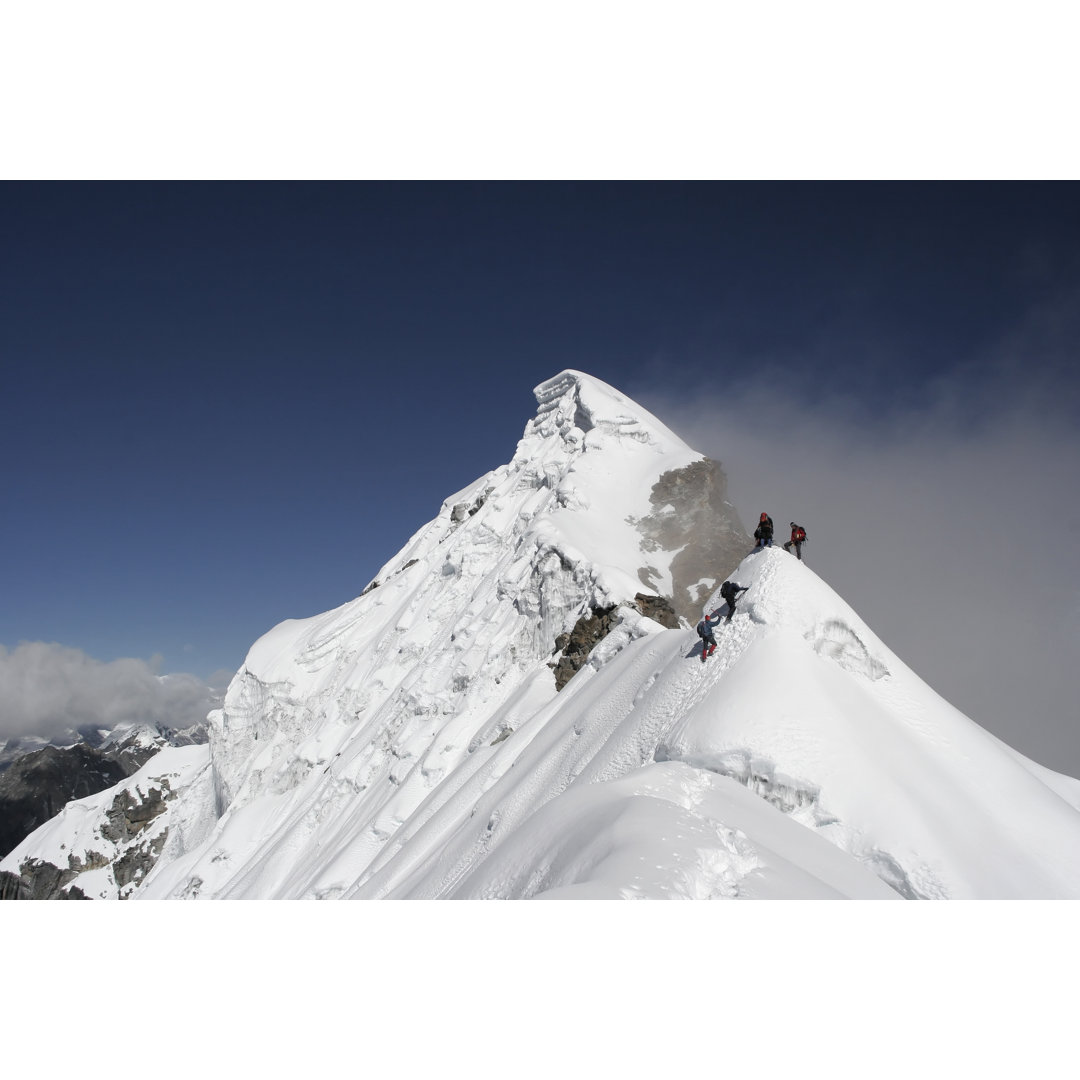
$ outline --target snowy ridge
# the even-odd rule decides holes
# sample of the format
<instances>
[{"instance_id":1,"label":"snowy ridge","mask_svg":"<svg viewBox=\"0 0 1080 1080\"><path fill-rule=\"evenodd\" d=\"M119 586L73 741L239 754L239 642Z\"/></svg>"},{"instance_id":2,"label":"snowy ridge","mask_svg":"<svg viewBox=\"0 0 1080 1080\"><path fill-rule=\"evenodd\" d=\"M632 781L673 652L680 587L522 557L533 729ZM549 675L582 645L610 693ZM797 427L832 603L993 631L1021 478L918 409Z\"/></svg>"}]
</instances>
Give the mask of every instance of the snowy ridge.
<instances>
[{"instance_id":1,"label":"snowy ridge","mask_svg":"<svg viewBox=\"0 0 1080 1080\"><path fill-rule=\"evenodd\" d=\"M497 706L538 663L551 657L553 641L591 607L629 602L644 587L615 561L601 562L596 558L617 534L632 559L641 560L641 537L625 519L640 485L632 484L597 507L590 496L596 471L612 476L624 457L645 458L639 467L650 476L698 457L655 421L656 429L616 408L622 399L588 376L568 372L537 389L541 412L528 426L512 463L484 476L443 504L438 518L417 533L360 598L322 617L281 625L254 645L214 725L214 761L221 806L242 800L245 775L253 792L293 788L310 766L325 761L323 745L301 737L315 723L349 723L375 716L365 727L386 730L381 708L399 715L475 717ZM617 464L605 461L613 444L623 451ZM277 749L289 754L288 769L279 768ZM577 530L567 528L567 519L584 519ZM624 438L641 451L626 455ZM585 437L574 418L590 423ZM303 687L303 705L294 692ZM299 740L299 755L289 750Z\"/></svg>"},{"instance_id":2,"label":"snowy ridge","mask_svg":"<svg viewBox=\"0 0 1080 1080\"><path fill-rule=\"evenodd\" d=\"M158 898L859 898L1080 897L1080 783L1037 766L985 732L928 688L808 566L778 548L747 555L731 576L746 587L733 620L717 628L718 651L703 664L697 637L686 623L669 630L641 613L634 597L672 582L685 546L663 504L662 476L686 477L704 461L653 417L598 380L570 370L536 388L538 407L510 461L449 498L357 599L315 618L285 622L256 642L210 724L210 748L193 747L154 810L158 861L118 887L116 863L76 879L89 895ZM45 825L0 864L11 875L29 858L66 858L102 836L101 815L132 803L115 789ZM554 687L555 640L600 608L613 614L613 626L560 693ZM705 610L722 607L715 581L696 573L690 580L711 592ZM147 775L131 791L147 798Z\"/></svg>"},{"instance_id":3,"label":"snowy ridge","mask_svg":"<svg viewBox=\"0 0 1080 1080\"><path fill-rule=\"evenodd\" d=\"M431 898L441 896L736 896L987 897L1080 895L1080 817L1040 775L1045 771L1013 753L934 694L807 568L777 549L748 557L737 579L750 587L733 622L717 632L721 647L703 667L687 631L659 631L634 641L616 661L575 678L536 736L462 819L411 837L399 854L349 895ZM821 649L823 623L832 639L843 631L846 650Z\"/></svg>"},{"instance_id":4,"label":"snowy ridge","mask_svg":"<svg viewBox=\"0 0 1080 1080\"><path fill-rule=\"evenodd\" d=\"M702 459L660 423L600 381L576 372L566 372L536 389L539 407L509 464L487 474L445 501L437 518L417 532L358 599L315 619L284 623L255 644L213 722L211 740L218 810L228 814L222 832L246 830L244 809L249 803L287 794L272 825L277 837L261 854L259 876L272 874L278 850L291 851L333 814L336 832L350 834L347 874L322 872L306 886L316 895L337 895L370 863L379 863L406 822L424 820L472 773L489 778L484 762L510 733L526 727L539 707L556 696L550 670L555 640L591 609L630 604L646 587L634 570L646 562L671 579L663 554L645 540L633 520L648 513L651 484L663 473ZM627 607L624 626L605 647L658 626ZM230 866L228 858L196 874L205 889Z\"/></svg>"}]
</instances>

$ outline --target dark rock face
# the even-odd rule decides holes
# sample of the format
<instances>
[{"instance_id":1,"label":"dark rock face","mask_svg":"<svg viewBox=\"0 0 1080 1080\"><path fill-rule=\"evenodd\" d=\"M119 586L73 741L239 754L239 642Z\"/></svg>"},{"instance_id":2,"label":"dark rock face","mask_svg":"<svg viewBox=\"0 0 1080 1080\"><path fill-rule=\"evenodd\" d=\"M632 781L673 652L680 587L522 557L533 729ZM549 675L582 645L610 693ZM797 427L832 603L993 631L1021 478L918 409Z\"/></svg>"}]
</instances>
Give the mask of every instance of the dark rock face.
<instances>
[{"instance_id":1,"label":"dark rock face","mask_svg":"<svg viewBox=\"0 0 1080 1080\"><path fill-rule=\"evenodd\" d=\"M726 497L727 479L720 463L703 458L682 469L664 473L653 487L650 498L653 513L634 522L652 549L670 551L682 548L672 563L673 587L672 605L676 613L693 623L701 617L702 605L719 584L728 577L754 544ZM641 581L652 589L656 587L649 566L638 571Z\"/></svg>"},{"instance_id":2,"label":"dark rock face","mask_svg":"<svg viewBox=\"0 0 1080 1080\"><path fill-rule=\"evenodd\" d=\"M27 860L20 869L21 873L17 876L7 871L0 872L0 900L88 899L77 886L65 887L78 875L73 871L57 867L50 863L39 860Z\"/></svg>"},{"instance_id":3,"label":"dark rock face","mask_svg":"<svg viewBox=\"0 0 1080 1080\"><path fill-rule=\"evenodd\" d=\"M635 598L636 605L643 615L670 629L677 629L680 625L679 619L669 599L662 596L638 593Z\"/></svg>"},{"instance_id":4,"label":"dark rock face","mask_svg":"<svg viewBox=\"0 0 1080 1080\"><path fill-rule=\"evenodd\" d=\"M171 794L167 780L160 780L161 787L150 787L146 795L136 789L140 798L136 798L127 790L121 791L115 798L112 805L106 814L107 822L101 829L102 834L108 839L118 844L125 843L137 836L151 821L166 809L166 800Z\"/></svg>"},{"instance_id":5,"label":"dark rock face","mask_svg":"<svg viewBox=\"0 0 1080 1080\"><path fill-rule=\"evenodd\" d=\"M120 898L125 898L124 887L140 883L156 862L168 837L168 829L141 843L136 842L148 825L166 809L166 802L174 796L167 780L161 778L144 793L140 788L119 791L106 814L107 822L101 829L102 837L125 849L112 864L112 873ZM6 871L0 872L0 900L88 899L84 892L73 883L82 872L109 866L110 858L95 851L85 851L82 857L69 853L67 867L58 867L46 861L30 858L20 864L18 875Z\"/></svg>"},{"instance_id":6,"label":"dark rock face","mask_svg":"<svg viewBox=\"0 0 1080 1080\"><path fill-rule=\"evenodd\" d=\"M92 748L97 748L104 742L104 736L100 728L95 725L83 725L62 732L49 739L33 734L12 737L6 741L0 750L0 772L6 771L12 763L27 754L35 752L49 746L62 750L78 744L84 744Z\"/></svg>"},{"instance_id":7,"label":"dark rock face","mask_svg":"<svg viewBox=\"0 0 1080 1080\"><path fill-rule=\"evenodd\" d=\"M556 689L561 690L575 673L584 666L594 647L611 631L618 621L617 607L613 605L605 608L592 608L590 612L579 619L570 633L561 635L555 640L555 651L562 654L558 661L551 664L555 674ZM638 593L634 601L642 614L668 628L679 628L680 622L666 597Z\"/></svg>"},{"instance_id":8,"label":"dark rock face","mask_svg":"<svg viewBox=\"0 0 1080 1080\"><path fill-rule=\"evenodd\" d=\"M615 623L616 605L605 608L592 608L590 613L581 617L569 634L561 634L555 641L556 652L561 651L563 656L553 665L557 690L561 690L572 677L585 663L594 646L607 635Z\"/></svg>"},{"instance_id":9,"label":"dark rock face","mask_svg":"<svg viewBox=\"0 0 1080 1080\"><path fill-rule=\"evenodd\" d=\"M77 885L69 885L81 872L108 866L108 859L103 855L92 851L86 853L85 859L69 854L67 868L62 868L40 859L27 859L20 866L20 873L16 875L6 871L0 872L0 900L89 899Z\"/></svg>"},{"instance_id":10,"label":"dark rock face","mask_svg":"<svg viewBox=\"0 0 1080 1080\"><path fill-rule=\"evenodd\" d=\"M43 748L46 744L45 740L32 737L15 737L8 740L0 750L0 773L6 771L14 761L27 754Z\"/></svg>"},{"instance_id":11,"label":"dark rock face","mask_svg":"<svg viewBox=\"0 0 1080 1080\"><path fill-rule=\"evenodd\" d=\"M165 742L164 737L159 744L148 745L136 735L101 751L103 756L116 762L124 771L125 776L133 775L162 748ZM205 732L204 737L200 739L190 737L187 733L178 733L167 741L172 745L190 745L197 742L205 742Z\"/></svg>"},{"instance_id":12,"label":"dark rock face","mask_svg":"<svg viewBox=\"0 0 1080 1080\"><path fill-rule=\"evenodd\" d=\"M54 816L71 800L87 797L114 785L129 776L123 764L84 744L62 749L50 746L17 759L0 777L0 854L5 855L15 848L29 833Z\"/></svg>"},{"instance_id":13,"label":"dark rock face","mask_svg":"<svg viewBox=\"0 0 1080 1080\"><path fill-rule=\"evenodd\" d=\"M114 864L113 873L117 886L122 890L128 885L140 883L156 862L167 838L167 830L144 844L130 848ZM120 896L124 898L123 891Z\"/></svg>"}]
</instances>

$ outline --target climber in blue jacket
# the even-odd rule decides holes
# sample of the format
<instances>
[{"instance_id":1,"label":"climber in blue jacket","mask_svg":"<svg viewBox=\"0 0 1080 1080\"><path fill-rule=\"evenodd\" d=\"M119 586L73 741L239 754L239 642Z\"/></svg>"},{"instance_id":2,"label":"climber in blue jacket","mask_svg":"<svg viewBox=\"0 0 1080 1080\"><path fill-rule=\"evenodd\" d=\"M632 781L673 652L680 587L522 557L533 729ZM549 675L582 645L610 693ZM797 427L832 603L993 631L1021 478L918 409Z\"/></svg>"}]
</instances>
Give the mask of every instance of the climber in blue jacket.
<instances>
[{"instance_id":1,"label":"climber in blue jacket","mask_svg":"<svg viewBox=\"0 0 1080 1080\"><path fill-rule=\"evenodd\" d=\"M697 631L702 640L702 662L716 650L717 643L713 634L713 629L721 620L719 613L720 609L716 609L711 614L705 615L697 627Z\"/></svg>"}]
</instances>

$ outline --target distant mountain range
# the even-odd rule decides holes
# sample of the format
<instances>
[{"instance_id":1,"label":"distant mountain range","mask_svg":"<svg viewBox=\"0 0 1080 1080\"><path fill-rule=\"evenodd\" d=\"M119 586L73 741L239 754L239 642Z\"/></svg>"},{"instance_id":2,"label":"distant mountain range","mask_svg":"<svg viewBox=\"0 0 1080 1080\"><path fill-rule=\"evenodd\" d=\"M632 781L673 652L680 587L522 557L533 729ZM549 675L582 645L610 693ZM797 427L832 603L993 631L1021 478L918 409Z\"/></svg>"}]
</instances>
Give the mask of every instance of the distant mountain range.
<instances>
[{"instance_id":1,"label":"distant mountain range","mask_svg":"<svg viewBox=\"0 0 1080 1080\"><path fill-rule=\"evenodd\" d=\"M0 853L7 854L39 826L61 811L69 801L86 797L112 786L136 772L164 747L203 744L207 741L207 725L202 723L181 731L149 724L125 724L112 730L88 726L71 729L49 741L31 736L8 740L0 754Z\"/></svg>"}]
</instances>

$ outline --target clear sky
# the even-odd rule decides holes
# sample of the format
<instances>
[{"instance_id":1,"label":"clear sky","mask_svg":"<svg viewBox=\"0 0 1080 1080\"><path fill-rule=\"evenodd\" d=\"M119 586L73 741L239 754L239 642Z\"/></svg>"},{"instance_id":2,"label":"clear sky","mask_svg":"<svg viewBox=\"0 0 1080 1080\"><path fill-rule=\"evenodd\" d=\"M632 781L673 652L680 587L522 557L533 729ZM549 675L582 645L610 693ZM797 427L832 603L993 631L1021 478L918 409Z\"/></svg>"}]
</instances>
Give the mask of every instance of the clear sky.
<instances>
[{"instance_id":1,"label":"clear sky","mask_svg":"<svg viewBox=\"0 0 1080 1080\"><path fill-rule=\"evenodd\" d=\"M806 520L810 559L898 652L966 712L946 673L962 683L1044 647L1014 622L1046 589L1076 617L1078 580L1064 528L1075 498L1080 272L1080 189L1073 183L26 183L0 187L0 346L4 374L0 645L52 641L101 661L131 656L204 679L239 666L251 642L281 619L312 615L353 598L449 494L509 459L535 405L531 387L568 366L588 371L640 400L698 448L724 462L746 524L767 508L782 531L790 516ZM959 656L931 673L918 661L941 651L963 621L946 598L959 573L998 623L976 662ZM1035 711L1037 690L1020 670L1012 676ZM959 568L940 557L956 547L970 553ZM998 550L1020 535L1022 552Z\"/></svg>"}]
</instances>

